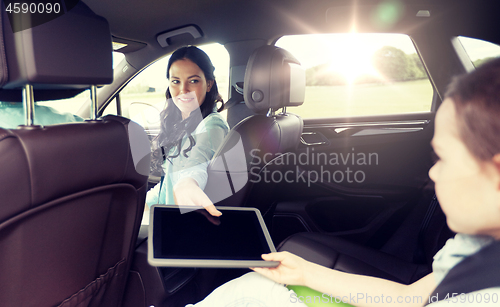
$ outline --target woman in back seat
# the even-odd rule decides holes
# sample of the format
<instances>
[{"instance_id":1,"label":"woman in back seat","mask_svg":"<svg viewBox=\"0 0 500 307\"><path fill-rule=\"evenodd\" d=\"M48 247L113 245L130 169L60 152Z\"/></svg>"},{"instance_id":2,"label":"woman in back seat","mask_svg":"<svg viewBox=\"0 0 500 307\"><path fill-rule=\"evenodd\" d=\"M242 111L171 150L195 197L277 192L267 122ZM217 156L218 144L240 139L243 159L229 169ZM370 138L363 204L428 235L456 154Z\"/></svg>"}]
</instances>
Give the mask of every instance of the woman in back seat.
<instances>
[{"instance_id":1,"label":"woman in back seat","mask_svg":"<svg viewBox=\"0 0 500 307\"><path fill-rule=\"evenodd\" d=\"M450 239L434 258L433 273L410 285L404 285L378 278L351 274L333 270L307 261L288 252L281 252L262 255L263 260L281 261L277 268L254 268L255 273L249 273L218 288L203 301L195 305L199 307L210 306L287 306L305 306L299 301L312 302L314 298L296 294L280 284L302 285L326 294L319 297L323 301L342 301L357 306L421 306L430 304L434 307L454 305L465 306L500 306L500 59L496 59L480 67L473 72L454 79L436 116L435 123L435 132L432 145L439 159L429 172L430 177L435 183L436 194L446 216L450 229L458 233L454 239Z\"/></svg>"},{"instance_id":2,"label":"woman in back seat","mask_svg":"<svg viewBox=\"0 0 500 307\"><path fill-rule=\"evenodd\" d=\"M189 206L203 206L211 214L217 217L221 214L215 207L203 191L207 181L207 170L208 164L221 144L229 129L228 124L218 112L224 108L216 109L217 102L222 102L214 75L214 68L208 55L200 49L194 46L178 48L170 57L167 67L167 78L170 83L166 93L167 107L161 114L161 130L155 141L156 149L153 154L153 167L165 174L164 179L148 192L146 202L148 206L155 204L165 204Z\"/></svg>"}]
</instances>

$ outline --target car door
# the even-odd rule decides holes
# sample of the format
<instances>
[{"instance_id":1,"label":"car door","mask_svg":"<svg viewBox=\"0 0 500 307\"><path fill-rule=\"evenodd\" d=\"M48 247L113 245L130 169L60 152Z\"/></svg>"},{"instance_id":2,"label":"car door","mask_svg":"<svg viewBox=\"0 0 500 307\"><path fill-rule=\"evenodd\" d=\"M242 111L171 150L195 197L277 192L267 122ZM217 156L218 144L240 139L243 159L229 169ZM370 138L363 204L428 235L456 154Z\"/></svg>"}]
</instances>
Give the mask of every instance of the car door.
<instances>
[{"instance_id":1,"label":"car door","mask_svg":"<svg viewBox=\"0 0 500 307\"><path fill-rule=\"evenodd\" d=\"M306 69L306 97L304 105L287 111L300 115L304 120L304 130L296 151L284 163L287 169L281 174L269 174L267 180L281 181L281 191L272 222L273 241L279 242L292 233L303 231L331 233L368 246L380 248L404 221L420 200L425 187L432 189L427 172L432 165L430 141L433 134L434 107L439 99L429 79L425 68L410 37L400 34L317 34L284 36L275 44L288 50L298 58Z\"/></svg>"}]
</instances>

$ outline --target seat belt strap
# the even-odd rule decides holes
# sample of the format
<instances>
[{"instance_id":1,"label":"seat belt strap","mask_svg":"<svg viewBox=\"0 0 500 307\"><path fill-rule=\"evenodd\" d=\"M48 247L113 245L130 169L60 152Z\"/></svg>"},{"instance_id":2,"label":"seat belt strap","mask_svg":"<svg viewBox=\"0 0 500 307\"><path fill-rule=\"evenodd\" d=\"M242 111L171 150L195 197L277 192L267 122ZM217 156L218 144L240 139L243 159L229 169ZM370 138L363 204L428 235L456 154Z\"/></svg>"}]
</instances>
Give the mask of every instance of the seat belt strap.
<instances>
[{"instance_id":1,"label":"seat belt strap","mask_svg":"<svg viewBox=\"0 0 500 307\"><path fill-rule=\"evenodd\" d=\"M244 101L243 92L243 83L239 82L235 84L237 85L231 87L231 97L224 105L224 109L229 109L238 104Z\"/></svg>"},{"instance_id":2,"label":"seat belt strap","mask_svg":"<svg viewBox=\"0 0 500 307\"><path fill-rule=\"evenodd\" d=\"M160 197L161 191L163 184L165 176L166 175L162 175L161 177L160 184L160 188L158 192L158 202L160 202ZM162 146L160 147L161 149L163 160L164 162L166 159L166 155L164 149L164 147Z\"/></svg>"},{"instance_id":3,"label":"seat belt strap","mask_svg":"<svg viewBox=\"0 0 500 307\"><path fill-rule=\"evenodd\" d=\"M423 220L421 225L419 231L417 239L417 248L414 255L414 262L419 263L426 263L425 250L425 235L428 229L435 212L439 204L436 194L434 194L433 198L432 198Z\"/></svg>"}]
</instances>

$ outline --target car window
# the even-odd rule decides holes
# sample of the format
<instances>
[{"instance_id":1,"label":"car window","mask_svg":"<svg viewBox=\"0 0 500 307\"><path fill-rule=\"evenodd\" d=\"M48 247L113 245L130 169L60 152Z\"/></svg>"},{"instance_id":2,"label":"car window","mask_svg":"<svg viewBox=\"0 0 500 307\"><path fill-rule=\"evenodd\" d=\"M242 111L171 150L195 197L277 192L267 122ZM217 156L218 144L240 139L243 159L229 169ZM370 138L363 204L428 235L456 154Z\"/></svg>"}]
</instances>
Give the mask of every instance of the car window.
<instances>
[{"instance_id":1,"label":"car window","mask_svg":"<svg viewBox=\"0 0 500 307\"><path fill-rule=\"evenodd\" d=\"M51 107L62 113L66 113L77 114L77 112L84 103L90 103L90 90L86 90L71 98L65 99L54 100L46 101L37 101L37 104Z\"/></svg>"},{"instance_id":2,"label":"car window","mask_svg":"<svg viewBox=\"0 0 500 307\"><path fill-rule=\"evenodd\" d=\"M137 122L148 130L154 130L159 128L159 114L166 106L165 93L168 85L166 77L166 69L170 54L154 62L141 72L134 77L120 92L120 102L123 116L128 117ZM224 100L227 101L229 86L229 55L225 47L217 43L203 45L198 47L206 52L212 61L215 68L215 75L220 93ZM111 102L105 110L103 114L116 114L116 103ZM222 115L227 116L224 110Z\"/></svg>"},{"instance_id":3,"label":"car window","mask_svg":"<svg viewBox=\"0 0 500 307\"><path fill-rule=\"evenodd\" d=\"M72 114L76 114L77 112L84 103L90 103L90 90L86 90L81 93L71 98L67 99L54 100L46 101L38 101L37 104L42 105L49 106L55 109L60 112L67 112ZM113 68L115 67L125 58L123 54L119 52L113 52Z\"/></svg>"},{"instance_id":4,"label":"car window","mask_svg":"<svg viewBox=\"0 0 500 307\"><path fill-rule=\"evenodd\" d=\"M291 111L305 118L319 118L361 116L423 112L431 112L433 89L420 58L410 37L402 34L312 34L283 36L277 41L275 45L290 51L301 63L306 70L306 95L304 104Z\"/></svg>"},{"instance_id":5,"label":"car window","mask_svg":"<svg viewBox=\"0 0 500 307\"><path fill-rule=\"evenodd\" d=\"M500 56L500 46L490 42L474 38L459 36L458 39L464 48L467 54L476 68L482 64L483 64L489 60L496 58Z\"/></svg>"}]
</instances>

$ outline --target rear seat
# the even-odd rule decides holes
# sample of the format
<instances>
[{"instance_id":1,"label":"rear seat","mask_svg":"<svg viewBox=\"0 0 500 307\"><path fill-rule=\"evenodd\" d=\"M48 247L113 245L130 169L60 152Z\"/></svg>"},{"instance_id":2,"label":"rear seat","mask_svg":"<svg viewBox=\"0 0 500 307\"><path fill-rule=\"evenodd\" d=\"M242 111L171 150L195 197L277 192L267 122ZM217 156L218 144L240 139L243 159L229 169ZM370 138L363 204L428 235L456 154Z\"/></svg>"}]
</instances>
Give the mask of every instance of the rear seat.
<instances>
[{"instance_id":1,"label":"rear seat","mask_svg":"<svg viewBox=\"0 0 500 307\"><path fill-rule=\"evenodd\" d=\"M412 259L403 259L382 251L359 245L329 234L315 233L299 233L286 238L278 247L278 251L288 251L312 262L334 269L345 272L382 278L405 284L410 284L418 280L432 271L432 259L435 254L454 233L450 231L446 224L446 219L438 204L436 198L435 203L430 203L421 226L416 249L412 254Z\"/></svg>"}]
</instances>

